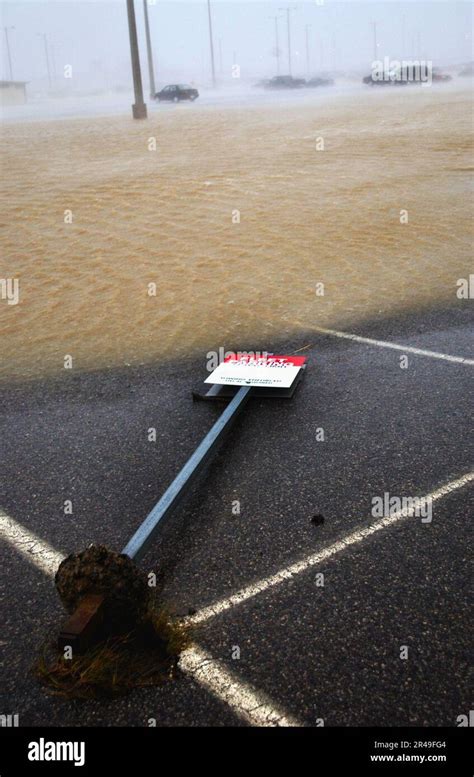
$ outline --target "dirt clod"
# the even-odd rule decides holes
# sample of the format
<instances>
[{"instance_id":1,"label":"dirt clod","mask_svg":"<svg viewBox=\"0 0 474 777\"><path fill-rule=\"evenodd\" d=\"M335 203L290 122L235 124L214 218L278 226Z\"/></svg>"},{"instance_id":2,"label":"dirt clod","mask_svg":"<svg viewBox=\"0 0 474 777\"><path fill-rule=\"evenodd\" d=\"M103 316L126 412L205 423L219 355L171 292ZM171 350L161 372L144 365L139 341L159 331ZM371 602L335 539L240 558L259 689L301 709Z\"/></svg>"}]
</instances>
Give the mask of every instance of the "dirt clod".
<instances>
[{"instance_id":1,"label":"dirt clod","mask_svg":"<svg viewBox=\"0 0 474 777\"><path fill-rule=\"evenodd\" d=\"M77 608L82 598L87 594L100 594L106 597L104 628L115 634L126 633L144 618L149 608L151 592L146 575L138 569L128 556L114 552L101 545L92 545L84 551L69 555L60 565L55 577L57 591L66 610L71 613Z\"/></svg>"}]
</instances>

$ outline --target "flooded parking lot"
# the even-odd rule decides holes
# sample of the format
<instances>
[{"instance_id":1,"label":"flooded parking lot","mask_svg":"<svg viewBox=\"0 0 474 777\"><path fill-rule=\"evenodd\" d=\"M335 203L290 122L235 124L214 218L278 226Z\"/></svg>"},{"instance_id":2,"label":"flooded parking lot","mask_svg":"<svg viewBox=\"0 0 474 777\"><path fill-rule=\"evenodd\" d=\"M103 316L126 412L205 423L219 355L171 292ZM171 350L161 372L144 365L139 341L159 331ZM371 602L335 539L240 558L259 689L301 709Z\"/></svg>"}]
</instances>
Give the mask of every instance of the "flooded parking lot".
<instances>
[{"instance_id":1,"label":"flooded parking lot","mask_svg":"<svg viewBox=\"0 0 474 777\"><path fill-rule=\"evenodd\" d=\"M386 315L456 298L456 280L469 274L471 227L468 196L471 161L468 90L454 85L403 91L360 89L327 96L299 95L260 101L253 96L208 103L151 108L149 121L133 123L129 114L5 123L2 225L4 277L19 279L19 304L0 304L1 331L1 378L61 372L67 354L77 370L178 357L219 348L265 347L317 326L343 326L374 315Z\"/></svg>"}]
</instances>

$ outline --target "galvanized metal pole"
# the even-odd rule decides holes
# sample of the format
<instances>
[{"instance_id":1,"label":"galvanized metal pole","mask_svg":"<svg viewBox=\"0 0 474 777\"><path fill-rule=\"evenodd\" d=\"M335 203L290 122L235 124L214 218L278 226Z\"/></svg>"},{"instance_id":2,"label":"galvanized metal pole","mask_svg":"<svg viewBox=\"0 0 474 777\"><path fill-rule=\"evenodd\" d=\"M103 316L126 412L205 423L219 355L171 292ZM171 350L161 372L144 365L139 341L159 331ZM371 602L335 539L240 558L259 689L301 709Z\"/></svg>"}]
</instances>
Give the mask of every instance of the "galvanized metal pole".
<instances>
[{"instance_id":1,"label":"galvanized metal pole","mask_svg":"<svg viewBox=\"0 0 474 777\"><path fill-rule=\"evenodd\" d=\"M306 25L305 29L306 45L306 66L307 76L309 79L310 73L310 58L309 35L309 31L311 27L310 25Z\"/></svg>"},{"instance_id":2,"label":"galvanized metal pole","mask_svg":"<svg viewBox=\"0 0 474 777\"><path fill-rule=\"evenodd\" d=\"M291 43L290 20L290 8L288 8L287 11L287 22L288 44L288 60L289 74L291 77L292 73L291 52Z\"/></svg>"},{"instance_id":3,"label":"galvanized metal pole","mask_svg":"<svg viewBox=\"0 0 474 777\"><path fill-rule=\"evenodd\" d=\"M372 22L373 30L373 51L374 61L378 61L378 52L377 31L377 22L373 21L375 22Z\"/></svg>"},{"instance_id":4,"label":"galvanized metal pole","mask_svg":"<svg viewBox=\"0 0 474 777\"><path fill-rule=\"evenodd\" d=\"M49 58L48 48L47 35L46 33L38 33L39 36L43 38L44 44L45 55L47 70L49 87L51 88L52 84L50 65Z\"/></svg>"},{"instance_id":5,"label":"galvanized metal pole","mask_svg":"<svg viewBox=\"0 0 474 777\"><path fill-rule=\"evenodd\" d=\"M277 63L277 75L281 74L280 73L280 59L279 40L278 19L278 15L274 17L275 29L275 52Z\"/></svg>"},{"instance_id":6,"label":"galvanized metal pole","mask_svg":"<svg viewBox=\"0 0 474 777\"><path fill-rule=\"evenodd\" d=\"M12 64L10 46L9 41L8 30L11 29L16 29L13 27L6 27L4 28L6 43L6 47L8 62L9 66L10 80L13 81L13 77Z\"/></svg>"},{"instance_id":7,"label":"galvanized metal pole","mask_svg":"<svg viewBox=\"0 0 474 777\"><path fill-rule=\"evenodd\" d=\"M207 0L208 10L209 35L210 39L210 50L211 60L212 80L213 86L215 89L216 84L215 67L214 54L213 35L212 24L211 7L210 0Z\"/></svg>"},{"instance_id":8,"label":"galvanized metal pole","mask_svg":"<svg viewBox=\"0 0 474 777\"><path fill-rule=\"evenodd\" d=\"M155 86L153 57L148 14L148 0L143 0L144 12L145 26L146 36L147 52L148 64L149 78L150 98L154 99L156 91Z\"/></svg>"},{"instance_id":9,"label":"galvanized metal pole","mask_svg":"<svg viewBox=\"0 0 474 777\"><path fill-rule=\"evenodd\" d=\"M44 40L46 59L48 74L48 80L50 88L52 86L52 82L50 66L49 59L48 45L47 36L48 35L44 34Z\"/></svg>"},{"instance_id":10,"label":"galvanized metal pole","mask_svg":"<svg viewBox=\"0 0 474 777\"><path fill-rule=\"evenodd\" d=\"M288 56L288 63L289 75L292 75L292 67L291 44L291 31L290 14L292 10L296 9L296 6L290 6L286 7L282 7L277 10L282 11L286 11L287 19L287 34Z\"/></svg>"},{"instance_id":11,"label":"galvanized metal pole","mask_svg":"<svg viewBox=\"0 0 474 777\"><path fill-rule=\"evenodd\" d=\"M54 43L51 43L50 47L51 57L52 69L52 73L53 81L56 82L57 78L56 61L55 54L55 50L56 48Z\"/></svg>"},{"instance_id":12,"label":"galvanized metal pole","mask_svg":"<svg viewBox=\"0 0 474 777\"><path fill-rule=\"evenodd\" d=\"M127 8L129 31L133 80L134 86L135 102L132 106L133 119L142 119L147 118L147 109L143 97L143 93L137 34L136 22L134 4L134 0L127 0Z\"/></svg>"},{"instance_id":13,"label":"galvanized metal pole","mask_svg":"<svg viewBox=\"0 0 474 777\"><path fill-rule=\"evenodd\" d=\"M161 523L174 509L188 490L192 482L215 451L222 438L246 403L252 390L252 387L242 386L238 391L224 411L155 506L121 552L137 562L146 553Z\"/></svg>"}]
</instances>

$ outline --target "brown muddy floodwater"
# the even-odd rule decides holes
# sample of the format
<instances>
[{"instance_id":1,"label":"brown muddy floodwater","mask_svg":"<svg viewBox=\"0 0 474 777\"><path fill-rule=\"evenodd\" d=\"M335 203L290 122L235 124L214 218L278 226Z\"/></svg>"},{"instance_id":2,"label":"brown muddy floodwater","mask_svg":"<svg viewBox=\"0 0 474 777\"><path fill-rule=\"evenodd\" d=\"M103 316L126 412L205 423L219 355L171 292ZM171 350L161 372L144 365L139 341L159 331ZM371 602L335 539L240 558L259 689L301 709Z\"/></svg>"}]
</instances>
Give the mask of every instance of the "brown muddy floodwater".
<instances>
[{"instance_id":1,"label":"brown muddy floodwater","mask_svg":"<svg viewBox=\"0 0 474 777\"><path fill-rule=\"evenodd\" d=\"M324 103L290 98L284 104L208 106L195 104L154 111L147 122L133 122L128 116L7 124L3 128L2 276L20 279L20 303L13 306L0 299L1 339L0 378L62 372L64 356L69 353L77 370L172 357L219 348L266 347L316 326L348 326L360 319L455 299L457 279L469 275L470 239L469 169L471 165L469 92L453 86L401 90L365 90ZM399 223L402 209L408 210L408 224ZM324 283L324 297L315 293L318 283ZM64 223L66 210L72 211L72 223ZM317 138L323 138L324 150L317 150ZM156 297L148 291L156 283Z\"/></svg>"}]
</instances>

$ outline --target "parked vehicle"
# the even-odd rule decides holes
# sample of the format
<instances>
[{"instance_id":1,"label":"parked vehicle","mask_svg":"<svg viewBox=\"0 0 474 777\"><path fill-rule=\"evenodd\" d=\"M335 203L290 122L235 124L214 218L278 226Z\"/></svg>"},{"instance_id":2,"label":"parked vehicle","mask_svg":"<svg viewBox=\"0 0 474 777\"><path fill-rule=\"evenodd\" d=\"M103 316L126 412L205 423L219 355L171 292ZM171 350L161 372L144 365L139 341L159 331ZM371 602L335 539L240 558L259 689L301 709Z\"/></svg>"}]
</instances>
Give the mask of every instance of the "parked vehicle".
<instances>
[{"instance_id":1,"label":"parked vehicle","mask_svg":"<svg viewBox=\"0 0 474 777\"><path fill-rule=\"evenodd\" d=\"M330 86L334 85L334 79L328 78L318 77L314 77L306 82L305 86L310 88L315 87L326 86Z\"/></svg>"},{"instance_id":2,"label":"parked vehicle","mask_svg":"<svg viewBox=\"0 0 474 777\"><path fill-rule=\"evenodd\" d=\"M438 68L431 69L430 64L425 62L419 63L415 63L405 64L401 67L394 68L383 72L373 73L363 78L363 83L375 86L401 86L409 84L436 82L448 82L452 80L452 76L441 72Z\"/></svg>"},{"instance_id":3,"label":"parked vehicle","mask_svg":"<svg viewBox=\"0 0 474 777\"><path fill-rule=\"evenodd\" d=\"M474 63L468 63L468 64L464 66L462 70L459 72L459 76L467 77L471 77L474 76Z\"/></svg>"},{"instance_id":4,"label":"parked vehicle","mask_svg":"<svg viewBox=\"0 0 474 777\"><path fill-rule=\"evenodd\" d=\"M185 100L193 101L199 97L199 93L198 90L188 85L178 84L173 85L167 85L160 91L155 94L155 99L159 101L168 101L177 102Z\"/></svg>"},{"instance_id":5,"label":"parked vehicle","mask_svg":"<svg viewBox=\"0 0 474 777\"><path fill-rule=\"evenodd\" d=\"M286 75L284 76L276 76L272 78L265 84L265 88L270 89L290 89L303 87L306 83L304 79L299 78L295 78L290 75Z\"/></svg>"},{"instance_id":6,"label":"parked vehicle","mask_svg":"<svg viewBox=\"0 0 474 777\"><path fill-rule=\"evenodd\" d=\"M452 80L452 76L448 74L445 74L441 72L437 69L433 69L432 74L432 81L435 82L448 82Z\"/></svg>"},{"instance_id":7,"label":"parked vehicle","mask_svg":"<svg viewBox=\"0 0 474 777\"><path fill-rule=\"evenodd\" d=\"M363 83L373 86L402 86L407 85L408 81L403 79L401 76L397 77L395 73L386 73L381 77L375 77L371 74L363 78Z\"/></svg>"}]
</instances>

